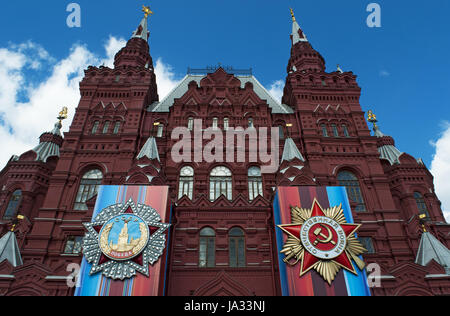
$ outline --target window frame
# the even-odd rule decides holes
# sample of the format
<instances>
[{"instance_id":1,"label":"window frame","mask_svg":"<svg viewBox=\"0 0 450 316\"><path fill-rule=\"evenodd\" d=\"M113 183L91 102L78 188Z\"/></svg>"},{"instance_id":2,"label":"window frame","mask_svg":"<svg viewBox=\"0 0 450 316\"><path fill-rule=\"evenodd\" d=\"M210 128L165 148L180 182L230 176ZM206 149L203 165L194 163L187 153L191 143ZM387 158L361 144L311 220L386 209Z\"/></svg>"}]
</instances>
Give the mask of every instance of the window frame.
<instances>
[{"instance_id":1,"label":"window frame","mask_svg":"<svg viewBox=\"0 0 450 316\"><path fill-rule=\"evenodd\" d=\"M223 194L230 202L233 198L233 178L232 171L228 167L224 166L218 166L211 170L209 177L210 191L209 195L210 197L210 201L216 201ZM213 175L214 172L218 170L223 167L225 175Z\"/></svg>"},{"instance_id":2,"label":"window frame","mask_svg":"<svg viewBox=\"0 0 450 316\"><path fill-rule=\"evenodd\" d=\"M178 183L179 187L178 194L178 199L180 199L186 196L190 199L192 200L193 198L194 187L195 173L195 169L190 166L186 166L182 168L181 167L180 174ZM183 175L183 170L188 170L192 171L192 175ZM186 194L185 187L186 183L187 185L187 192Z\"/></svg>"},{"instance_id":3,"label":"window frame","mask_svg":"<svg viewBox=\"0 0 450 316\"><path fill-rule=\"evenodd\" d=\"M216 248L216 233L214 229L210 227L205 227L200 230L199 235L199 261L198 266L203 269L208 268L216 268L216 254L215 256Z\"/></svg>"},{"instance_id":4,"label":"window frame","mask_svg":"<svg viewBox=\"0 0 450 316\"><path fill-rule=\"evenodd\" d=\"M248 168L248 186L249 200L252 201L256 199L259 196L263 197L264 195L264 189L263 178L261 172L261 168L256 166L255 166ZM251 174L252 171L258 169L259 174Z\"/></svg>"},{"instance_id":5,"label":"window frame","mask_svg":"<svg viewBox=\"0 0 450 316\"><path fill-rule=\"evenodd\" d=\"M23 198L23 191L20 189L16 189L9 197L8 202L6 205L5 211L4 211L2 219L5 220L13 220L18 214ZM7 216L8 210L14 206L14 211L11 216ZM13 199L18 197L18 199L14 201L13 200ZM15 205L11 204L15 202ZM20 194L15 194L18 193Z\"/></svg>"},{"instance_id":6,"label":"window frame","mask_svg":"<svg viewBox=\"0 0 450 316\"><path fill-rule=\"evenodd\" d=\"M228 236L229 240L229 267L234 268L243 268L247 266L246 257L246 242L245 233L243 229L239 227L234 227L229 230ZM234 245L234 258L232 255L232 245ZM233 231L237 232L239 229L239 234L233 234Z\"/></svg>"},{"instance_id":7,"label":"window frame","mask_svg":"<svg viewBox=\"0 0 450 316\"><path fill-rule=\"evenodd\" d=\"M103 181L104 176L102 170L98 168L94 168L84 173L79 182L78 188L74 203L73 210L76 211L87 211L88 209L86 202L98 194L98 190ZM97 176L101 173L101 178L88 178L92 174L93 176L95 171L98 171Z\"/></svg>"},{"instance_id":8,"label":"window frame","mask_svg":"<svg viewBox=\"0 0 450 316\"><path fill-rule=\"evenodd\" d=\"M347 194L350 201L356 203L357 205L354 211L356 212L363 213L368 211L367 208L363 192L358 176L354 172L347 170L342 170L337 173L336 179L337 178L338 185L346 188ZM341 174L345 174L353 176L353 179L339 179ZM354 196L357 196L357 200L353 199ZM346 183L349 184L351 185L346 185Z\"/></svg>"}]
</instances>

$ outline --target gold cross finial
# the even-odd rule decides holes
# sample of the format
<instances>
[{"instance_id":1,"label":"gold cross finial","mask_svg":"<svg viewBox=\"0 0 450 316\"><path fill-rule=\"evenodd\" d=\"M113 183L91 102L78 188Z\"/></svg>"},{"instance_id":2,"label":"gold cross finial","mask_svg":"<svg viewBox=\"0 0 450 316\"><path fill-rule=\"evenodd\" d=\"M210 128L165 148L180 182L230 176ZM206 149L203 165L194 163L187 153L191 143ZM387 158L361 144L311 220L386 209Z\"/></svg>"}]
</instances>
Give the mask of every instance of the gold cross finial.
<instances>
[{"instance_id":1,"label":"gold cross finial","mask_svg":"<svg viewBox=\"0 0 450 316\"><path fill-rule=\"evenodd\" d=\"M63 107L62 111L59 112L59 116L56 118L58 119L61 124L63 119L64 120L68 118L68 109L67 107Z\"/></svg>"},{"instance_id":2,"label":"gold cross finial","mask_svg":"<svg viewBox=\"0 0 450 316\"><path fill-rule=\"evenodd\" d=\"M368 114L368 116L367 120L372 123L373 123L375 127L378 121L376 116L371 109L370 111L369 109L367 116Z\"/></svg>"},{"instance_id":3,"label":"gold cross finial","mask_svg":"<svg viewBox=\"0 0 450 316\"><path fill-rule=\"evenodd\" d=\"M293 22L296 22L296 20L293 9L291 8L290 10Z\"/></svg>"},{"instance_id":4,"label":"gold cross finial","mask_svg":"<svg viewBox=\"0 0 450 316\"><path fill-rule=\"evenodd\" d=\"M147 6L143 5L143 7L142 11L144 12L145 16L146 19L148 16L153 14L153 12L151 11L149 6Z\"/></svg>"}]
</instances>

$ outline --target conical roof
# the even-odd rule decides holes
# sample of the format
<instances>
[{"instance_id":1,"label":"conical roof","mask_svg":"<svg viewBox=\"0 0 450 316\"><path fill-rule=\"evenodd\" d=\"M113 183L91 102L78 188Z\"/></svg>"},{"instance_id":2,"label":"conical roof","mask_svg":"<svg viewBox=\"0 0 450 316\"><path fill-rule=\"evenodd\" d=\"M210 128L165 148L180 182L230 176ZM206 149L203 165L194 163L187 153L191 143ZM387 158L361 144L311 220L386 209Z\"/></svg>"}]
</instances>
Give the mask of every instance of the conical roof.
<instances>
[{"instance_id":1,"label":"conical roof","mask_svg":"<svg viewBox=\"0 0 450 316\"><path fill-rule=\"evenodd\" d=\"M292 39L293 45L297 44L299 42L308 42L308 40L305 34L300 27L297 21L296 20L293 10L291 8L291 13L293 22L292 29Z\"/></svg>"},{"instance_id":2,"label":"conical roof","mask_svg":"<svg viewBox=\"0 0 450 316\"><path fill-rule=\"evenodd\" d=\"M288 137L289 138L286 138L284 149L282 157L282 162L286 161L290 162L296 158L303 162L305 162L305 160L302 155L292 138Z\"/></svg>"},{"instance_id":3,"label":"conical roof","mask_svg":"<svg viewBox=\"0 0 450 316\"><path fill-rule=\"evenodd\" d=\"M400 164L400 158L404 153L396 148L393 138L382 133L377 125L375 123L374 128L374 136L379 139L378 146L378 150L380 154L380 159L383 159L389 161L391 165Z\"/></svg>"},{"instance_id":4,"label":"conical roof","mask_svg":"<svg viewBox=\"0 0 450 316\"><path fill-rule=\"evenodd\" d=\"M157 144L156 141L154 137L150 137L144 145L137 157L138 160L144 157L148 157L151 160L157 159L159 162L160 160Z\"/></svg>"},{"instance_id":5,"label":"conical roof","mask_svg":"<svg viewBox=\"0 0 450 316\"><path fill-rule=\"evenodd\" d=\"M10 231L6 234L0 239L0 262L8 260L11 265L15 267L23 265L22 257L21 256L15 233Z\"/></svg>"},{"instance_id":6,"label":"conical roof","mask_svg":"<svg viewBox=\"0 0 450 316\"><path fill-rule=\"evenodd\" d=\"M436 238L432 234L428 232L424 232L422 235L416 259L416 263L424 266L428 265L431 260L434 260L438 263L445 268L447 274L450 275L450 250L445 246Z\"/></svg>"},{"instance_id":7,"label":"conical roof","mask_svg":"<svg viewBox=\"0 0 450 316\"><path fill-rule=\"evenodd\" d=\"M53 157L60 157L60 148L62 137L61 130L62 126L61 122L57 122L54 127L54 128L51 132L45 133L41 137L41 143L32 150L37 153L36 161L41 161L45 163L47 162L48 158ZM56 138L53 136L57 136Z\"/></svg>"}]
</instances>

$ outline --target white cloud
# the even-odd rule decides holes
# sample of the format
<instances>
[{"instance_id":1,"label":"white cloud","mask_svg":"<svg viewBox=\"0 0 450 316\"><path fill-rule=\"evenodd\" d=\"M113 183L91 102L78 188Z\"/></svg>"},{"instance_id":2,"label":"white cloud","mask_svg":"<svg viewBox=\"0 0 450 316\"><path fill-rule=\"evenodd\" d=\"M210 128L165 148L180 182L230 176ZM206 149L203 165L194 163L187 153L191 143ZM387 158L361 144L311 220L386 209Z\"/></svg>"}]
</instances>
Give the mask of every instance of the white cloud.
<instances>
[{"instance_id":1,"label":"white cloud","mask_svg":"<svg viewBox=\"0 0 450 316\"><path fill-rule=\"evenodd\" d=\"M386 70L382 70L379 72L379 76L382 77L389 77L390 75L390 73Z\"/></svg>"},{"instance_id":2,"label":"white cloud","mask_svg":"<svg viewBox=\"0 0 450 316\"><path fill-rule=\"evenodd\" d=\"M275 99L281 103L282 98L284 89L284 83L282 80L278 80L274 82L273 82L270 87L268 91Z\"/></svg>"},{"instance_id":3,"label":"white cloud","mask_svg":"<svg viewBox=\"0 0 450 316\"><path fill-rule=\"evenodd\" d=\"M162 100L172 91L179 82L176 78L176 76L171 66L162 62L162 58L158 58L156 62L155 68L155 72L157 83L159 99Z\"/></svg>"},{"instance_id":4,"label":"white cloud","mask_svg":"<svg viewBox=\"0 0 450 316\"><path fill-rule=\"evenodd\" d=\"M90 65L98 65L113 66L115 53L125 45L127 41L111 36L104 44L105 52L104 56L100 56L92 52L84 45L78 44L73 46L66 57L59 60L54 59L43 47L31 41L19 44L11 44L6 48L0 48L0 142L2 146L0 153L0 170L4 167L12 155L19 155L34 148L38 143L39 136L44 132L52 129L59 111L64 106L69 107L69 119L64 122L63 132L68 131L80 98L79 91L79 82L83 79L85 69ZM164 95L176 85L175 76L170 66L163 63L161 59L158 59L155 69L160 97ZM36 77L43 78L36 82Z\"/></svg>"},{"instance_id":5,"label":"white cloud","mask_svg":"<svg viewBox=\"0 0 450 316\"><path fill-rule=\"evenodd\" d=\"M440 137L436 142L432 142L436 150L436 151L431 164L431 172L434 176L434 180L436 189L436 193L438 197L442 203L442 209L444 212L447 222L450 223L450 152L450 122L444 122L444 131Z\"/></svg>"}]
</instances>

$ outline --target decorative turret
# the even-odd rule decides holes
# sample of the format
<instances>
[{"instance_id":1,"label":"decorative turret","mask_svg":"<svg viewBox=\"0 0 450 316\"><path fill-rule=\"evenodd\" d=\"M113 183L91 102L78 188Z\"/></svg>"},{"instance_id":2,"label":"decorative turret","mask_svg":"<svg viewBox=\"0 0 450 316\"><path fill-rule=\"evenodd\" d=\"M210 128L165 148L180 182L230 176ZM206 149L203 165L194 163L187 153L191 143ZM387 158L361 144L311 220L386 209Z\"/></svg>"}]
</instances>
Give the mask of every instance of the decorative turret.
<instances>
[{"instance_id":1,"label":"decorative turret","mask_svg":"<svg viewBox=\"0 0 450 316\"><path fill-rule=\"evenodd\" d=\"M300 27L295 17L293 10L291 8L291 13L293 22L291 38L292 42L291 56L288 67L288 73L300 71L301 72L321 72L325 71L325 61L323 57L315 50L313 48L309 42L305 34Z\"/></svg>"},{"instance_id":2,"label":"decorative turret","mask_svg":"<svg viewBox=\"0 0 450 316\"><path fill-rule=\"evenodd\" d=\"M450 250L440 242L440 241L424 228L416 258L416 264L426 266L433 260L435 261L444 268L447 275L450 275Z\"/></svg>"},{"instance_id":3,"label":"decorative turret","mask_svg":"<svg viewBox=\"0 0 450 316\"><path fill-rule=\"evenodd\" d=\"M36 153L36 161L40 161L46 163L50 157L60 157L60 148L62 144L63 140L61 132L62 125L62 121L67 119L68 114L68 110L65 106L59 114L57 123L55 123L54 128L51 132L46 132L40 136L40 144L32 150Z\"/></svg>"},{"instance_id":4,"label":"decorative turret","mask_svg":"<svg viewBox=\"0 0 450 316\"><path fill-rule=\"evenodd\" d=\"M302 185L306 184L311 185L315 185L312 173L310 169L307 165L306 161L292 138L288 136L285 141L284 148L281 160L281 164L279 169L279 173L277 181L279 185L290 185L294 184L298 185ZM291 128L293 124L287 124L287 129Z\"/></svg>"},{"instance_id":5,"label":"decorative turret","mask_svg":"<svg viewBox=\"0 0 450 316\"><path fill-rule=\"evenodd\" d=\"M154 134L155 127L159 127L159 123L154 123L152 133L143 146L136 157L135 162L133 166L129 171L126 180L129 183L154 183L158 182L160 184L165 182L164 172L163 172L157 144Z\"/></svg>"},{"instance_id":6,"label":"decorative turret","mask_svg":"<svg viewBox=\"0 0 450 316\"><path fill-rule=\"evenodd\" d=\"M373 123L374 136L378 138L377 143L378 150L380 154L380 159L383 159L389 161L391 165L400 164L399 158L404 154L398 150L395 146L395 142L393 138L389 136L384 135L379 128L376 123L378 122L376 116L372 111L368 111L368 121Z\"/></svg>"},{"instance_id":7,"label":"decorative turret","mask_svg":"<svg viewBox=\"0 0 450 316\"><path fill-rule=\"evenodd\" d=\"M24 219L24 216L18 215L16 219L12 222L14 223L10 231L3 236L0 240L0 263L6 260L14 267L17 267L23 265L23 263L21 255L16 236L14 231L16 226L20 220Z\"/></svg>"},{"instance_id":8,"label":"decorative turret","mask_svg":"<svg viewBox=\"0 0 450 316\"><path fill-rule=\"evenodd\" d=\"M144 68L153 69L153 63L152 59L150 55L148 41L149 37L148 26L148 16L154 13L148 7L143 7L144 16L136 30L133 33L131 39L127 43L127 45L118 52L115 57L114 66L115 68L126 67L140 67Z\"/></svg>"}]
</instances>

